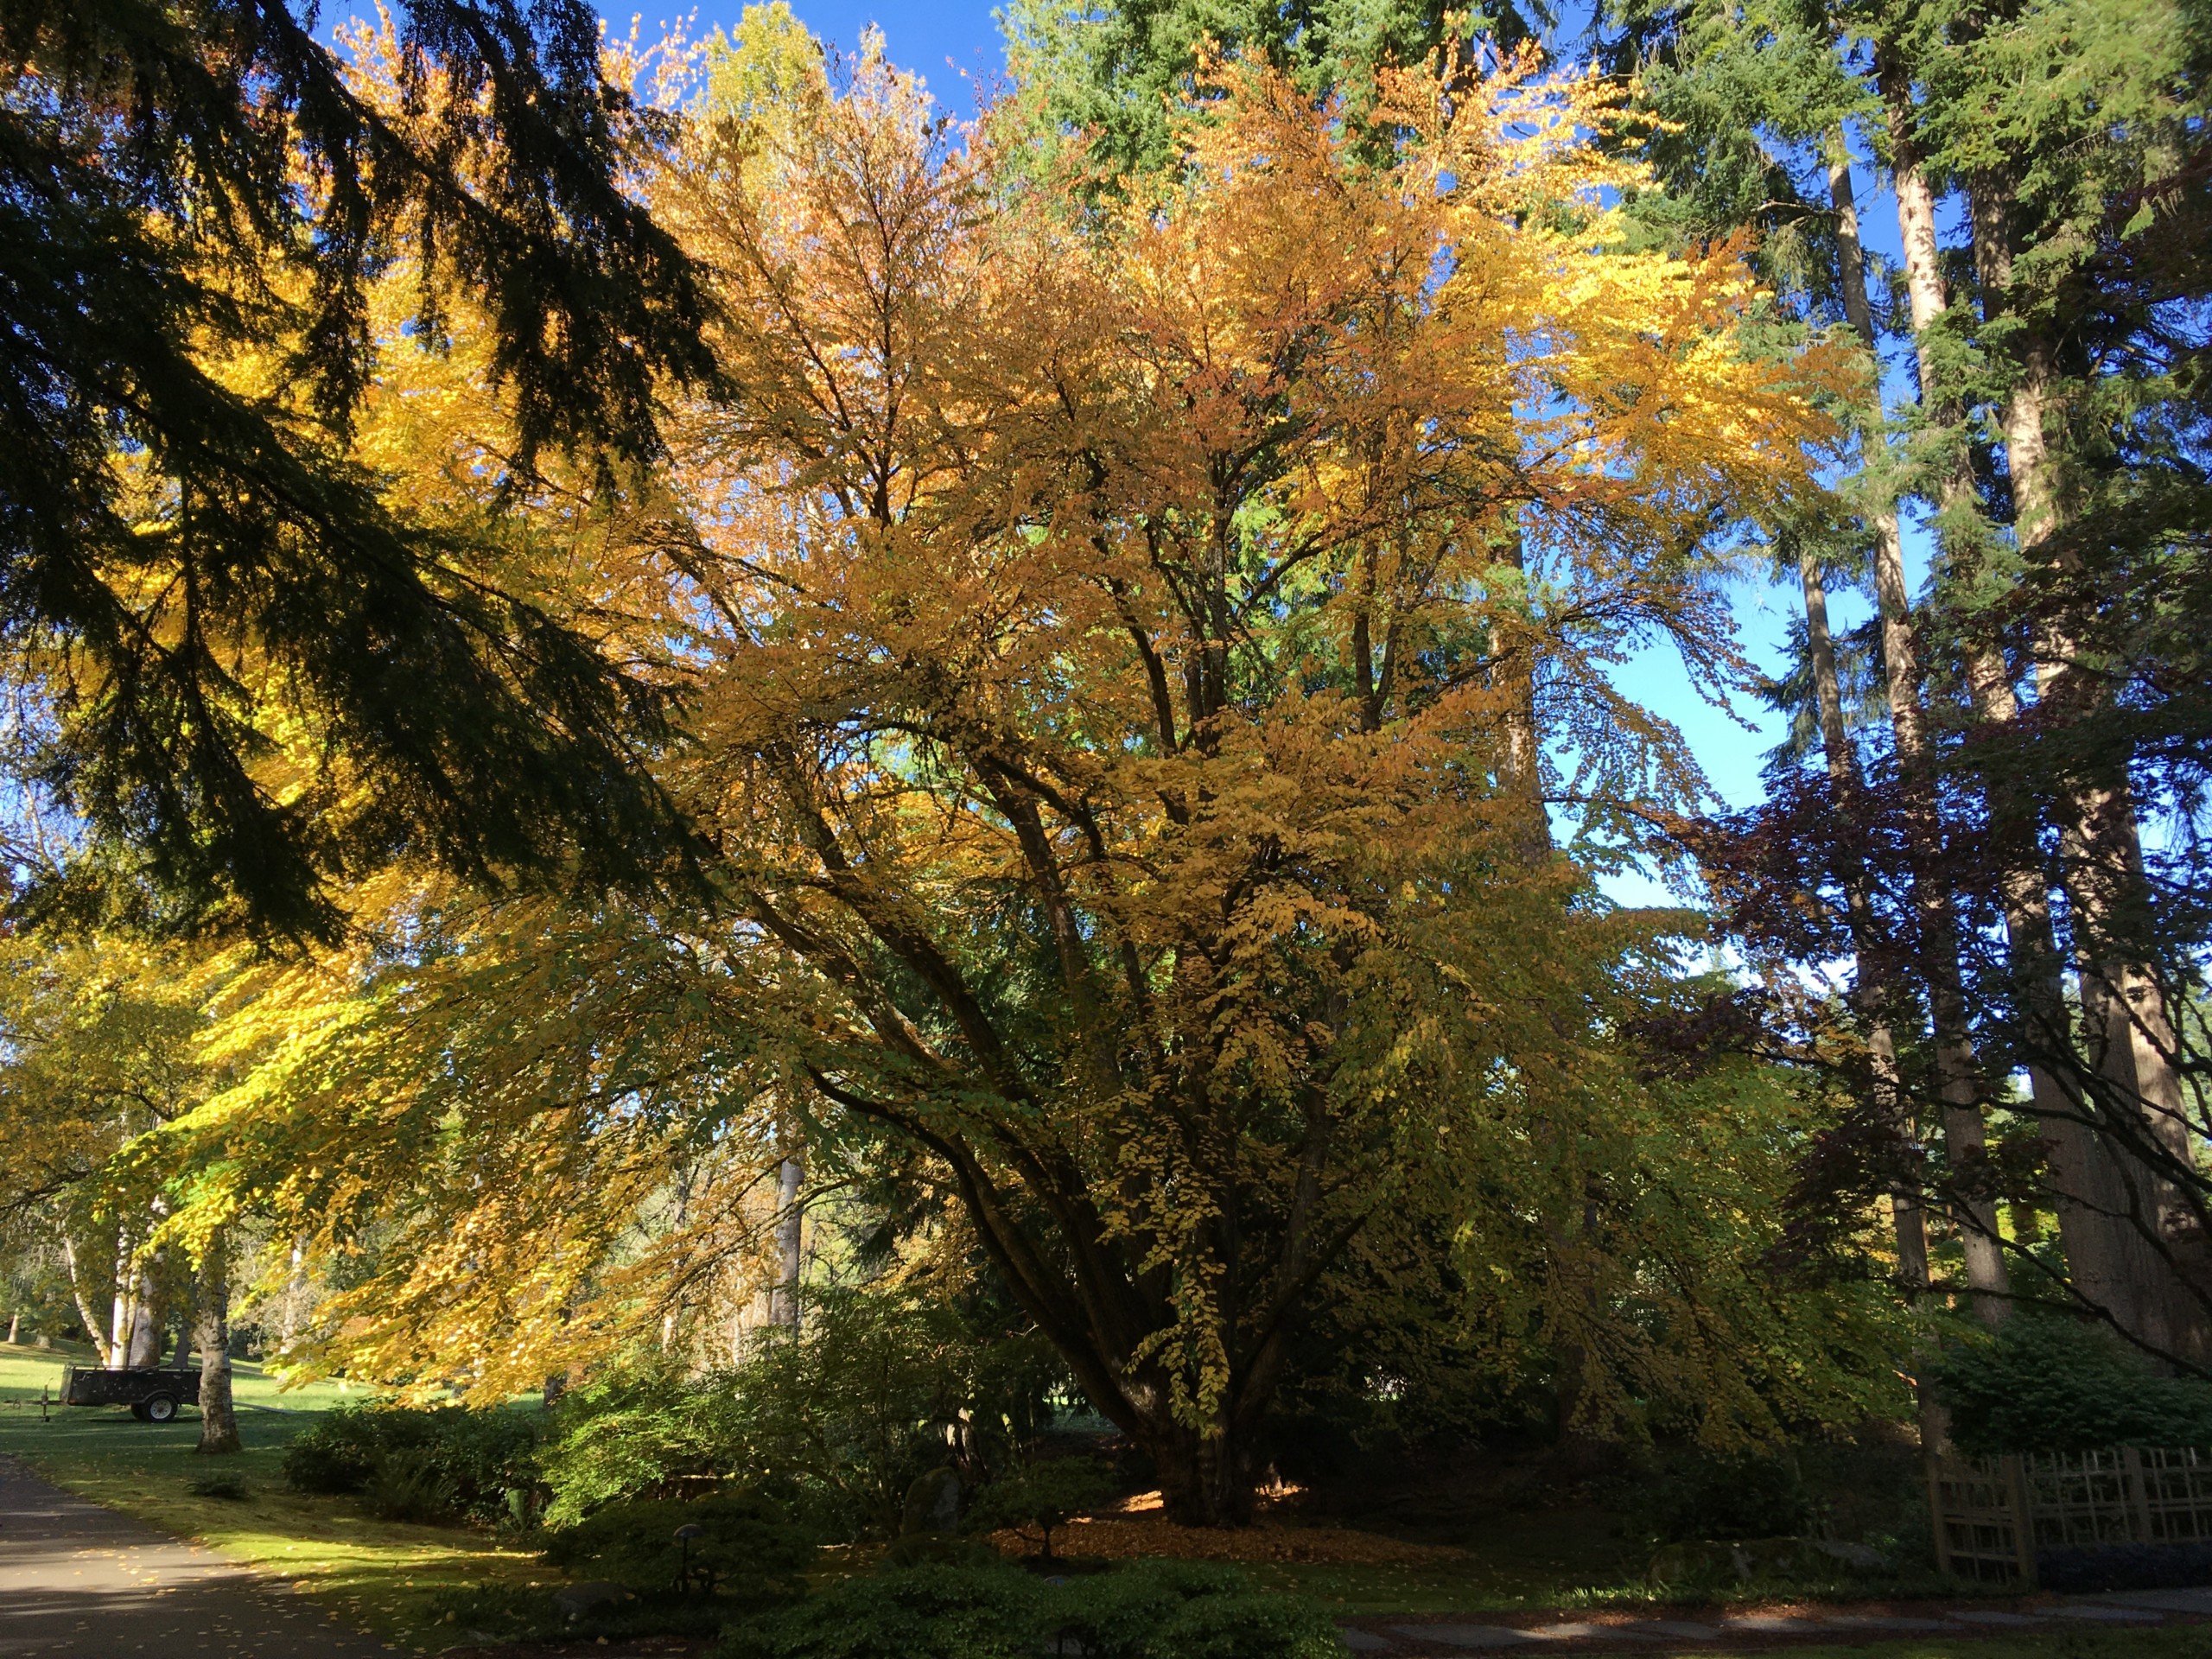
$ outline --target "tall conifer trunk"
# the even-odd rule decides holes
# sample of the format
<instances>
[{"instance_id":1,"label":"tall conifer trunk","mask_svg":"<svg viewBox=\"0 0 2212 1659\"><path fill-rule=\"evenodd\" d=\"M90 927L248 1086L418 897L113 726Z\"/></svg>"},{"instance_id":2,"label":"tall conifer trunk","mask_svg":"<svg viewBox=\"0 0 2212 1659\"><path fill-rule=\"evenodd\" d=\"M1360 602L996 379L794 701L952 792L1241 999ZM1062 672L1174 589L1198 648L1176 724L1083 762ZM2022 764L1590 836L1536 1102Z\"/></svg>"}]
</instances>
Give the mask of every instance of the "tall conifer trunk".
<instances>
[{"instance_id":1,"label":"tall conifer trunk","mask_svg":"<svg viewBox=\"0 0 2212 1659\"><path fill-rule=\"evenodd\" d=\"M2063 878L2073 913L2088 1045L2107 1103L2101 1112L2078 1086L2061 1103L2067 1145L2052 1147L2051 1176L2061 1198L2062 1228L2073 1210L2083 1248L2066 1252L2077 1291L2147 1346L2201 1360L2212 1356L2212 1319L2170 1254L2195 1221L2160 1164L2187 1167L2192 1156L2169 1013L2157 973L2137 959L2124 918L2145 903L2139 829L2124 759L2104 772L2077 779L2059 800ZM2048 429L2055 349L2044 328L2025 317L2010 317L2013 379L2000 412L2018 546L2024 559L2066 563L2068 554L2045 547L2067 520ZM1969 189L1976 276L1992 319L2014 309L2010 181L1994 169L1977 175ZM2035 639L2038 699L2062 715L2085 713L2102 695L2093 677L2081 672L2080 649L2063 618L2049 618ZM2060 979L2059 956L2039 884L2029 919L2043 982L2031 988L2038 1014ZM2007 721L2018 714L2008 678L1986 702L1985 718ZM2066 1033L2062 1014L2050 1022L2055 1047Z\"/></svg>"},{"instance_id":2,"label":"tall conifer trunk","mask_svg":"<svg viewBox=\"0 0 2212 1659\"><path fill-rule=\"evenodd\" d=\"M1847 906L1858 963L1857 1000L1866 1027L1878 1114L1911 1142L1911 1115L1899 1072L1888 1004L1890 992L1868 969L1875 925L1866 874L1855 864L1846 874ZM1807 620L1808 639L1826 768L1840 804L1847 814L1856 804L1859 776L1845 725L1823 576L1809 550L1800 556L1799 573ZM1871 353L1876 345L1847 148L1840 130L1831 135L1828 179L1836 219L1840 283L1848 319ZM1900 1182L1891 1188L1891 1208L1900 1284L1908 1296L1918 1295L1930 1283L1924 1213L1917 1187ZM1895 542L1898 531L1893 505L1875 507L1868 519L1876 537Z\"/></svg>"},{"instance_id":3,"label":"tall conifer trunk","mask_svg":"<svg viewBox=\"0 0 2212 1659\"><path fill-rule=\"evenodd\" d=\"M1953 1177L1971 1183L1986 1159L1981 1104L1984 1082L1971 1044L1952 896L1923 862L1912 871L1913 903L1920 923L1946 1153ZM1919 646L1904 574L1899 525L1893 508L1875 515L1874 569L1898 774L1921 846L1933 850L1942 835L1923 700ZM1992 1198L1967 1194L1955 1200L1970 1291L1979 1317L1993 1325L2005 1316L2009 1283ZM1909 146L1910 134L1893 111L1891 122L1901 228L1904 228L1908 269L1933 274L1934 228L1926 182ZM1847 309L1871 349L1872 326L1847 164L1831 168ZM1916 334L1922 329L1922 300L1914 299ZM1895 78L1884 75L1885 97Z\"/></svg>"}]
</instances>

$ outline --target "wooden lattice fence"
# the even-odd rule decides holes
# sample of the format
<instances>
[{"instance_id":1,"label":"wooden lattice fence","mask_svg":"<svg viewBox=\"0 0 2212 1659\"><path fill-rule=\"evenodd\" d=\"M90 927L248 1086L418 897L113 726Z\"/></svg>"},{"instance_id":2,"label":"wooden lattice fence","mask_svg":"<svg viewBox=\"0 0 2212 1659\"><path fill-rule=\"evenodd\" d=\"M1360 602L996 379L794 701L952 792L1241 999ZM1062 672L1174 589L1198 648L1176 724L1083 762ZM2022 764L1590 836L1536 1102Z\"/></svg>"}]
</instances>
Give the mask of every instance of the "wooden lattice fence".
<instances>
[{"instance_id":1,"label":"wooden lattice fence","mask_svg":"<svg viewBox=\"0 0 2212 1659\"><path fill-rule=\"evenodd\" d=\"M1929 1491L1938 1563L1947 1572L1977 1581L2036 1584L2037 1552L2121 1545L2212 1544L2212 1450L2118 1448L2076 1453L2005 1457L1971 1462L1955 1459L1937 1459L1929 1468Z\"/></svg>"}]
</instances>

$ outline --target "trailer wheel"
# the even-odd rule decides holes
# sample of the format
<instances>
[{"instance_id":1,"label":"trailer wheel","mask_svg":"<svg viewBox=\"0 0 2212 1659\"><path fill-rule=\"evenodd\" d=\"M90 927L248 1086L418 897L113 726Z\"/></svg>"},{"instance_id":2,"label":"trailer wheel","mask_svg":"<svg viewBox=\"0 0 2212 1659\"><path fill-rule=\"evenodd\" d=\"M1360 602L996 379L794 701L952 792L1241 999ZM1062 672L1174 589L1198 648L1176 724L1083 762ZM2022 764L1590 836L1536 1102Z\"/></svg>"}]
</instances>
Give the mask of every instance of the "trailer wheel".
<instances>
[{"instance_id":1,"label":"trailer wheel","mask_svg":"<svg viewBox=\"0 0 2212 1659\"><path fill-rule=\"evenodd\" d=\"M141 1421L149 1421L144 1402L133 1402L128 1407L132 1416Z\"/></svg>"},{"instance_id":2,"label":"trailer wheel","mask_svg":"<svg viewBox=\"0 0 2212 1659\"><path fill-rule=\"evenodd\" d=\"M143 1404L143 1420L158 1424L166 1423L175 1419L178 1409L178 1402L175 1397L167 1394L156 1394L148 1398Z\"/></svg>"}]
</instances>

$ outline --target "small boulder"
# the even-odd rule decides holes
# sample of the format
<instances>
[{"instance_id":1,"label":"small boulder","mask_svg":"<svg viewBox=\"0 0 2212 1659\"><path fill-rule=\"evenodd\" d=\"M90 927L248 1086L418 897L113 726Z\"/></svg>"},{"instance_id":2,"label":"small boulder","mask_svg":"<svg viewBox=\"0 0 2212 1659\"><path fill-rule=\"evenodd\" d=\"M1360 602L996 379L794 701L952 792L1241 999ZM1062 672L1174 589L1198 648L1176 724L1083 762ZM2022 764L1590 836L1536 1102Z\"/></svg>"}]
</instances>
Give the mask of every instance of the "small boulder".
<instances>
[{"instance_id":1,"label":"small boulder","mask_svg":"<svg viewBox=\"0 0 2212 1659\"><path fill-rule=\"evenodd\" d=\"M901 1537L928 1534L950 1534L957 1529L961 1506L962 1491L959 1475L950 1467L941 1467L921 1475L910 1487L905 1499L901 1528Z\"/></svg>"},{"instance_id":2,"label":"small boulder","mask_svg":"<svg viewBox=\"0 0 2212 1659\"><path fill-rule=\"evenodd\" d=\"M1874 1573L1887 1571L1893 1566L1889 1558L1878 1550L1866 1544L1833 1540L1813 1541L1811 1548L1853 1571Z\"/></svg>"}]
</instances>

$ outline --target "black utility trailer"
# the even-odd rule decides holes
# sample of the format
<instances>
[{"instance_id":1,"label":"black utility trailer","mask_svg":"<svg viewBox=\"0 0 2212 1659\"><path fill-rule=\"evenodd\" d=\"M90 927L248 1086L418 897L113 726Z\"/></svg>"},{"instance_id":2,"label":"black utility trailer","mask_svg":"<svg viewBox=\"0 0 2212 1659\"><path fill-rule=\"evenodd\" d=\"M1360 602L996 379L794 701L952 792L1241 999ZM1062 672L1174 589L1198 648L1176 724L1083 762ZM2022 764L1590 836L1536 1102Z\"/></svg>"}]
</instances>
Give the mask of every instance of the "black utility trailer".
<instances>
[{"instance_id":1,"label":"black utility trailer","mask_svg":"<svg viewBox=\"0 0 2212 1659\"><path fill-rule=\"evenodd\" d=\"M66 1367L61 1404L74 1406L127 1406L140 1421L162 1424L174 1420L181 1403L198 1403L200 1375L196 1368L140 1368L110 1369L72 1366Z\"/></svg>"}]
</instances>

